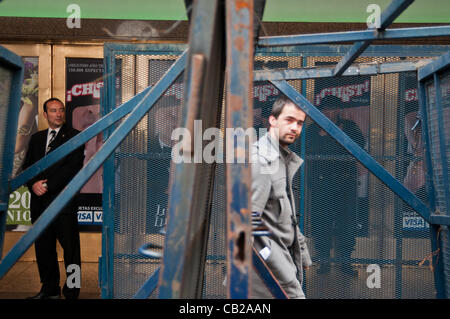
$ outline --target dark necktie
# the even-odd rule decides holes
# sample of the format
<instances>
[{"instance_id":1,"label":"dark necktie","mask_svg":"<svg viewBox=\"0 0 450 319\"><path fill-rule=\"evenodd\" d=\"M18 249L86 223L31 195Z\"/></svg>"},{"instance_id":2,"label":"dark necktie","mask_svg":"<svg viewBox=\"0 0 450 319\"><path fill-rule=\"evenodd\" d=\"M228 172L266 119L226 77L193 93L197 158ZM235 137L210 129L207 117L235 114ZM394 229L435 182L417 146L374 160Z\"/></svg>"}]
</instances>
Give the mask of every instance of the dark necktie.
<instances>
[{"instance_id":1,"label":"dark necktie","mask_svg":"<svg viewBox=\"0 0 450 319\"><path fill-rule=\"evenodd\" d=\"M56 135L56 131L54 130L53 129L50 133L51 137L47 147L46 152L47 153L49 152L51 148L50 145L53 141L54 140Z\"/></svg>"}]
</instances>

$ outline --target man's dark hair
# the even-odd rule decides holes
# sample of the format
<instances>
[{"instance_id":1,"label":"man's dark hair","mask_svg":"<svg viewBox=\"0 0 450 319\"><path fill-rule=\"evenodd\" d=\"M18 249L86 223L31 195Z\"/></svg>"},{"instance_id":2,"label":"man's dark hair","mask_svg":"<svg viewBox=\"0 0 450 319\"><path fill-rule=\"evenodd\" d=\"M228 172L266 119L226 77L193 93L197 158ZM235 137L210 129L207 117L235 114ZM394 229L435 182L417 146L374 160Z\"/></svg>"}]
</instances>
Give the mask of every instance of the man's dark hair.
<instances>
[{"instance_id":1,"label":"man's dark hair","mask_svg":"<svg viewBox=\"0 0 450 319\"><path fill-rule=\"evenodd\" d=\"M43 109L46 114L47 112L47 103L54 101L61 103L62 106L65 107L64 103L59 99L57 98L51 97L53 98L50 98L43 103Z\"/></svg>"},{"instance_id":2,"label":"man's dark hair","mask_svg":"<svg viewBox=\"0 0 450 319\"><path fill-rule=\"evenodd\" d=\"M286 96L284 94L276 99L272 107L272 110L270 115L275 116L273 117L278 118L281 113L282 113L283 109L286 104L291 103L295 105L296 107L300 109L293 101Z\"/></svg>"}]
</instances>

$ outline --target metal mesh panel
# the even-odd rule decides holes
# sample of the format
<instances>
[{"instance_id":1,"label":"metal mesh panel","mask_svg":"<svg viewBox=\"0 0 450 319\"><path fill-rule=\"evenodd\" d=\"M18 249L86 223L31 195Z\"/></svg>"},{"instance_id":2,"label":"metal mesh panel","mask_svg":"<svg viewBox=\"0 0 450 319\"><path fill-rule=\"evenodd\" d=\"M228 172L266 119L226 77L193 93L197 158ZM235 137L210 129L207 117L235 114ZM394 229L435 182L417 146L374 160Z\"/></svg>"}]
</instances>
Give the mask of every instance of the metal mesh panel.
<instances>
[{"instance_id":1,"label":"metal mesh panel","mask_svg":"<svg viewBox=\"0 0 450 319\"><path fill-rule=\"evenodd\" d=\"M443 226L441 232L441 237L442 247L441 247L443 259L444 267L443 267L446 280L444 284L446 288L446 295L449 296L450 294L450 231L448 227L449 226Z\"/></svg>"},{"instance_id":2,"label":"metal mesh panel","mask_svg":"<svg viewBox=\"0 0 450 319\"><path fill-rule=\"evenodd\" d=\"M449 198L446 195L448 185L445 180L449 181L450 177L450 141L450 131L448 128L450 124L450 70L439 75L440 85L440 92L436 92L434 78L425 83L426 93L426 98L428 125L428 133L430 141L430 150L432 166L432 180L435 192L435 196L436 214L446 215L449 216L448 205ZM445 286L447 296L450 296L450 242L448 226L440 226L438 233L440 241L437 242L443 247L438 247L442 253L442 260L437 262L443 262L444 276L446 279ZM437 100L436 93L440 93L441 105L437 106ZM441 153L443 149L445 154ZM446 170L447 176L445 174Z\"/></svg>"},{"instance_id":3,"label":"metal mesh panel","mask_svg":"<svg viewBox=\"0 0 450 319\"><path fill-rule=\"evenodd\" d=\"M304 286L307 298L434 298L433 276L427 265L419 266L419 262L430 253L428 225L397 196L336 143L322 134L317 126L310 119L305 125L301 138L291 148L307 161L293 180L301 229L309 239L310 250L314 264L306 273ZM181 113L179 109L183 92L182 75L125 140L115 152L114 243L114 298L130 298L160 265L160 260L148 260L138 253L139 247L149 242L162 245L167 205L167 181L170 165L170 134L171 130L176 127ZM377 75L288 82L346 131L349 136L421 199L426 201L423 185L424 177L421 148L420 132L411 131L417 111L416 73ZM217 164L203 289L203 298L226 298L225 210L225 185L224 164ZM125 102L148 85L154 84L163 74L177 56L161 55L128 55L116 56L121 71L118 104ZM255 69L297 68L305 65L312 66L325 65L339 61L337 57L306 57L282 54L259 54L255 60ZM254 124L256 129L267 128L271 106L281 92L268 82L254 82ZM392 58L360 58L359 62L377 62L399 60ZM378 268L381 277L379 283L370 276ZM314 132L325 140L318 144ZM224 116L219 126L224 129ZM158 289L150 297L157 297Z\"/></svg>"},{"instance_id":4,"label":"metal mesh panel","mask_svg":"<svg viewBox=\"0 0 450 319\"><path fill-rule=\"evenodd\" d=\"M314 265L306 271L305 291L308 298L434 298L433 274L427 266L418 266L419 262L430 253L429 226L425 221L333 139L326 134L313 121L307 120L301 139L291 148L306 160L301 172L296 177L294 190L298 195L297 205L303 231L310 240L309 245ZM415 124L418 109L416 72L396 74L320 79L303 81L289 81L291 85L304 95L361 147L422 200L426 202L420 130L410 131ZM265 57L263 68L277 68L302 66L301 57ZM305 61L307 66L319 66L334 65L341 57L310 57ZM260 102L255 95L255 124L261 112L263 119L268 117L276 93L259 109ZM390 62L400 59L363 57L356 62ZM265 85L256 83L256 91L263 92L257 85Z\"/></svg>"},{"instance_id":5,"label":"metal mesh panel","mask_svg":"<svg viewBox=\"0 0 450 319\"><path fill-rule=\"evenodd\" d=\"M426 84L427 110L429 121L429 136L431 144L431 156L433 171L433 181L436 194L435 199L437 207L441 213L446 214L446 203L444 181L443 168L442 157L440 143L441 145L441 137L439 133L439 119L440 121L439 111L436 105L436 93L434 81L431 81Z\"/></svg>"},{"instance_id":6,"label":"metal mesh panel","mask_svg":"<svg viewBox=\"0 0 450 319\"><path fill-rule=\"evenodd\" d=\"M305 231L306 236L311 239L310 248L314 264L306 273L306 294L311 298L429 298L434 296L433 273L426 267L417 264L430 253L428 226L421 217L414 212L396 195L365 168L349 153L315 124L311 123L305 127ZM364 149L387 170L420 198L425 201L424 176L421 146L420 131L411 131L418 109L415 73L396 74L308 80L306 89L308 99L353 140ZM309 58L309 65L336 61L336 58ZM362 58L361 62L386 62L385 58Z\"/></svg>"},{"instance_id":7,"label":"metal mesh panel","mask_svg":"<svg viewBox=\"0 0 450 319\"><path fill-rule=\"evenodd\" d=\"M207 251L207 258L205 268L203 290L203 298L210 299L222 299L226 297L226 250L226 215L225 198L226 194L225 181L225 168L224 164L217 164L216 169L214 187L214 194L212 206L210 227Z\"/></svg>"},{"instance_id":8,"label":"metal mesh panel","mask_svg":"<svg viewBox=\"0 0 450 319\"><path fill-rule=\"evenodd\" d=\"M450 71L446 71L440 78L441 88L441 94L443 114L443 122L445 141L446 156L448 160L450 157L450 130L448 129L450 126ZM450 180L450 162L447 162L447 180ZM450 213L450 212L447 212L447 216Z\"/></svg>"},{"instance_id":9,"label":"metal mesh panel","mask_svg":"<svg viewBox=\"0 0 450 319\"><path fill-rule=\"evenodd\" d=\"M447 180L450 181L450 128L450 71L446 71L440 78L441 82L441 92L443 115L443 120L445 136L445 146L447 162ZM446 295L450 297L450 231L448 227L442 227L442 251L444 266L444 270L446 281L445 286L447 290ZM447 211L445 215L450 216L450 211ZM447 202L450 201L450 198L446 198Z\"/></svg>"},{"instance_id":10,"label":"metal mesh panel","mask_svg":"<svg viewBox=\"0 0 450 319\"><path fill-rule=\"evenodd\" d=\"M170 134L178 123L182 93L182 74L176 82L166 91L162 97L124 140L115 151L115 175L114 220L114 298L131 298L160 265L160 260L146 258L138 252L142 245L150 243L162 247L164 240L163 232L166 221L166 216L168 196L168 182L170 166ZM124 55L116 57L121 69L120 76L120 85L118 104L123 103L141 91L149 85L154 85L162 76L177 57L171 56Z\"/></svg>"},{"instance_id":11,"label":"metal mesh panel","mask_svg":"<svg viewBox=\"0 0 450 319\"><path fill-rule=\"evenodd\" d=\"M442 165L446 165L444 173L447 172L446 177L443 173L443 177L447 180L447 184L450 180L450 128L450 71L448 71L443 74L439 76L440 80L440 86L441 106L442 114L440 119L442 124L442 133L443 142L442 140L443 147L445 151L445 157L443 156L440 158L446 158L447 162L442 163ZM446 187L448 187L448 184L438 191L441 205L440 209L442 214L449 216L450 212L447 210L449 198L446 197L444 192ZM445 199L443 202L441 199L443 196ZM446 206L445 208L441 206L444 206L444 202Z\"/></svg>"}]
</instances>

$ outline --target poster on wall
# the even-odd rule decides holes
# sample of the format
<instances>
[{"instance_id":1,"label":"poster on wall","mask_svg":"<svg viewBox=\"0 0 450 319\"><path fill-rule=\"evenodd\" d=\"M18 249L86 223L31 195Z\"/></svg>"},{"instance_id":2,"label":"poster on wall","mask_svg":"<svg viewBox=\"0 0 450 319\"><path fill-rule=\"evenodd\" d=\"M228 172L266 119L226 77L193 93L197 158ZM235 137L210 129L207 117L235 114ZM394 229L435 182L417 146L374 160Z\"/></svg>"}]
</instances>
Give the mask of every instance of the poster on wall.
<instances>
[{"instance_id":1,"label":"poster on wall","mask_svg":"<svg viewBox=\"0 0 450 319\"><path fill-rule=\"evenodd\" d=\"M407 160L403 164L404 171L401 180L404 186L427 205L427 196L425 188L425 170L423 158L423 148L421 126L418 121L418 115L419 107L417 89L417 76L416 72L404 72L399 75L399 99L400 105L399 112L400 125L403 129L404 140L400 142L406 147L403 147L404 154L403 158ZM429 228L429 224L417 213L404 203L402 203L402 225L403 235L413 237L428 236Z\"/></svg>"},{"instance_id":2,"label":"poster on wall","mask_svg":"<svg viewBox=\"0 0 450 319\"><path fill-rule=\"evenodd\" d=\"M353 157L319 126L315 122L305 127L306 143L306 163L305 168L308 178L306 182L309 189L308 202L310 206L313 237L324 238L324 233L334 231L342 233L349 233L348 238L357 233L360 236L367 236L368 232L368 170ZM311 102L332 122L338 127L360 147L366 150L368 146L371 93L371 76L348 76L340 78L324 78L315 80L313 94ZM335 63L316 61L314 66L334 66ZM328 242L323 243L318 241L317 246L328 247ZM316 226L326 222L323 228ZM322 183L325 177L328 183ZM322 203L334 203L326 206Z\"/></svg>"},{"instance_id":3,"label":"poster on wall","mask_svg":"<svg viewBox=\"0 0 450 319\"><path fill-rule=\"evenodd\" d=\"M104 85L103 80L103 59L93 58L66 58L66 123L76 129L82 131L98 120L101 117L100 112L100 103L101 89ZM81 226L87 226L95 229L97 225L101 225L103 219L102 212L103 170L101 166L97 171L81 189L77 199L78 205L78 221ZM101 133L85 144L85 157L84 164L86 164L102 145L103 141L103 137Z\"/></svg>"},{"instance_id":4,"label":"poster on wall","mask_svg":"<svg viewBox=\"0 0 450 319\"><path fill-rule=\"evenodd\" d=\"M28 144L31 137L38 129L38 93L39 89L38 82L38 67L39 57L23 57L24 67L24 78L22 88L21 104L19 114L15 149L14 154L14 161L12 173L13 178L22 172L22 167L28 147ZM18 189L11 192L10 197L7 215L7 229L17 231L27 231L31 224L30 209L30 192L26 186L23 186Z\"/></svg>"}]
</instances>

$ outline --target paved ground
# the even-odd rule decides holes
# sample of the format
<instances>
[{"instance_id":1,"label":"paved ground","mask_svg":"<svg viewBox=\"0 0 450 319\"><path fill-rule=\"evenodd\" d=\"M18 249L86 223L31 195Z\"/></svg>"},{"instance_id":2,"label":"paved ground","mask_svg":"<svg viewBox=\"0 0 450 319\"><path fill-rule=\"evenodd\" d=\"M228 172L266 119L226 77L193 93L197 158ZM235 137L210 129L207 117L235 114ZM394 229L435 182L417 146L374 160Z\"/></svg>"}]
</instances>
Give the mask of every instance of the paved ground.
<instances>
[{"instance_id":1,"label":"paved ground","mask_svg":"<svg viewBox=\"0 0 450 319\"><path fill-rule=\"evenodd\" d=\"M14 265L4 277L0 279L0 299L22 299L36 294L41 288L34 250L33 244ZM98 259L101 254L101 233L97 232L80 232L82 264L81 268L82 276L80 298L85 299L101 299L101 292L98 283ZM3 250L3 254L7 254L22 236L24 235L25 231L6 231ZM63 251L58 243L57 248L61 277L61 288L66 280L65 275L64 264L62 259Z\"/></svg>"},{"instance_id":2,"label":"paved ground","mask_svg":"<svg viewBox=\"0 0 450 319\"><path fill-rule=\"evenodd\" d=\"M41 287L36 263L31 261L18 261L11 269L0 281L0 299L23 299L37 293ZM90 262L86 262L81 265L82 277L80 299L101 299L101 294L98 284L98 263ZM64 274L64 266L63 262L60 262L60 270L62 274ZM61 287L64 283L66 275L62 275L61 282Z\"/></svg>"}]
</instances>

